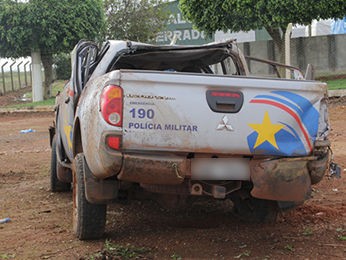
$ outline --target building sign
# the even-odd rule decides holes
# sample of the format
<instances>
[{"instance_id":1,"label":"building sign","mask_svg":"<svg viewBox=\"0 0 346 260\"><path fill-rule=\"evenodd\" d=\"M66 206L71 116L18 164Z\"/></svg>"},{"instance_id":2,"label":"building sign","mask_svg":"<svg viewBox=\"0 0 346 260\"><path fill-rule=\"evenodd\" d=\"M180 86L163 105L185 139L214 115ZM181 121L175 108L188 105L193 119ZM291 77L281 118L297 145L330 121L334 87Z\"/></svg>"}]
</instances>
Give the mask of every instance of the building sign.
<instances>
[{"instance_id":1,"label":"building sign","mask_svg":"<svg viewBox=\"0 0 346 260\"><path fill-rule=\"evenodd\" d=\"M176 44L181 45L196 45L208 43L214 41L214 34L212 37L208 37L206 33L197 30L193 28L192 24L184 19L182 14L178 7L178 1L167 3L167 7L169 11L170 15L168 23L165 31L159 32L156 38L156 44L170 44L175 37L176 39Z\"/></svg>"}]
</instances>

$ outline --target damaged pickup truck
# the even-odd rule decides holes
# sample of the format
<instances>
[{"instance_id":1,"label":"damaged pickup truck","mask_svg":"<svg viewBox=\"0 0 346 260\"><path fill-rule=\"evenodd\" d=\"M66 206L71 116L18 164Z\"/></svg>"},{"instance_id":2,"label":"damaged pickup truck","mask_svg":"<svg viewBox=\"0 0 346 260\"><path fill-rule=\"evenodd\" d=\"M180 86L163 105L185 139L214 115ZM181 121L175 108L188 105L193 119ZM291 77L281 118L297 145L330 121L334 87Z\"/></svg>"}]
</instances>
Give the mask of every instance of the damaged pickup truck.
<instances>
[{"instance_id":1,"label":"damaged pickup truck","mask_svg":"<svg viewBox=\"0 0 346 260\"><path fill-rule=\"evenodd\" d=\"M262 222L274 221L280 210L301 204L310 197L311 185L320 181L328 168L329 158L327 95L327 84L305 78L297 68L285 66L294 78L290 79L251 77L246 59L233 41L197 46L157 46L127 41L109 41L100 48L92 42L81 41L72 52L72 76L62 92L57 96L55 125L50 130L52 149L51 174L51 191L66 191L73 187L73 225L76 236L81 240L101 238L105 228L107 203L111 203L135 190L165 194L182 199L192 196L210 196L218 200L231 199L234 205L234 212L243 219ZM279 64L272 62L272 66L276 68Z\"/></svg>"}]
</instances>

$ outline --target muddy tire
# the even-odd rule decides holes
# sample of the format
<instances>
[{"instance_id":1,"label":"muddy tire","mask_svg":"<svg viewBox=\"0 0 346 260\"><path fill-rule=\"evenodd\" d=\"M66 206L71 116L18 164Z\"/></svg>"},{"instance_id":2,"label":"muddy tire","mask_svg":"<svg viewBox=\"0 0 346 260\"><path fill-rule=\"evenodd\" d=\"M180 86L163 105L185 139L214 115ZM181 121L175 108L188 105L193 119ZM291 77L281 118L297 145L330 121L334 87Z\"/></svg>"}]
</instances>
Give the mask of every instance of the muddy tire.
<instances>
[{"instance_id":1,"label":"muddy tire","mask_svg":"<svg viewBox=\"0 0 346 260\"><path fill-rule=\"evenodd\" d=\"M51 160L50 179L50 190L53 192L61 192L70 191L71 187L71 184L69 183L65 183L58 180L57 173L58 162L57 160L56 141L56 136L54 136L52 141Z\"/></svg>"},{"instance_id":2,"label":"muddy tire","mask_svg":"<svg viewBox=\"0 0 346 260\"><path fill-rule=\"evenodd\" d=\"M237 197L233 197L232 200L234 204L233 211L234 215L242 221L248 222L261 223L275 223L278 214L280 209L277 202L268 200L259 199L255 198L250 196L245 198Z\"/></svg>"},{"instance_id":3,"label":"muddy tire","mask_svg":"<svg viewBox=\"0 0 346 260\"><path fill-rule=\"evenodd\" d=\"M85 190L84 175L85 163L84 155L81 153L75 157L75 171L73 175L73 226L74 232L77 238L84 240L97 239L102 237L105 229L106 217L107 205L103 204L92 204L88 202L85 196Z\"/></svg>"}]
</instances>

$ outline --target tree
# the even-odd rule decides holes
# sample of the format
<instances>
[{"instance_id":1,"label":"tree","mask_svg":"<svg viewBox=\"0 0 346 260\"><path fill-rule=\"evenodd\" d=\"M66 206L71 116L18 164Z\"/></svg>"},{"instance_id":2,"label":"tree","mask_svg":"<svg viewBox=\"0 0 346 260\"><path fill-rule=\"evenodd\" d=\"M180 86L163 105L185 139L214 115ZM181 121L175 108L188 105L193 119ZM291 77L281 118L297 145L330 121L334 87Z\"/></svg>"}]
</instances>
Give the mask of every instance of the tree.
<instances>
[{"instance_id":1,"label":"tree","mask_svg":"<svg viewBox=\"0 0 346 260\"><path fill-rule=\"evenodd\" d=\"M105 5L107 25L107 29L106 34L108 38L116 39L140 41L141 42L149 42L153 41L159 31L161 31L166 25L168 18L168 13L165 12L164 5L161 0L105 0Z\"/></svg>"},{"instance_id":2,"label":"tree","mask_svg":"<svg viewBox=\"0 0 346 260\"><path fill-rule=\"evenodd\" d=\"M4 0L0 0L0 56L7 57L12 57L29 56L34 53L40 53L45 75L45 97L48 97L49 87L52 81L52 76L53 54L70 51L79 40L84 38L96 40L104 28L104 19L103 4L102 0L30 0L25 2L21 1Z\"/></svg>"},{"instance_id":3,"label":"tree","mask_svg":"<svg viewBox=\"0 0 346 260\"><path fill-rule=\"evenodd\" d=\"M70 60L71 58L69 54L65 53L60 53L58 54L53 56L53 60L55 68L56 75L56 79L64 80L68 80L70 78L71 74L71 64Z\"/></svg>"},{"instance_id":4,"label":"tree","mask_svg":"<svg viewBox=\"0 0 346 260\"><path fill-rule=\"evenodd\" d=\"M314 19L342 18L346 13L346 0L284 0L280 1L276 0L205 0L201 1L197 0L180 0L180 7L185 17L191 21L201 30L211 33L217 30L230 30L234 32L265 28L273 40L279 51L281 63L284 59L284 37L288 23L308 25Z\"/></svg>"}]
</instances>

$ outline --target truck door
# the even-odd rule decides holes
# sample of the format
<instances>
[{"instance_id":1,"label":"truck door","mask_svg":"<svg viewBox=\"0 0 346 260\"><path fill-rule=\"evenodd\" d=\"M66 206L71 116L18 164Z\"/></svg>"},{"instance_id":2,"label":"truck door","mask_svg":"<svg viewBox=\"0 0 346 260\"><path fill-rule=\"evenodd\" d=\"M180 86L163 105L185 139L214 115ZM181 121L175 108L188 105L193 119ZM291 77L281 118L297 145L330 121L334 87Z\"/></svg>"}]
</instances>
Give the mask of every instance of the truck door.
<instances>
[{"instance_id":1,"label":"truck door","mask_svg":"<svg viewBox=\"0 0 346 260\"><path fill-rule=\"evenodd\" d=\"M57 122L57 127L61 136L61 141L66 155L71 162L73 158L73 132L75 113L79 98L88 80L92 74L98 52L97 44L90 42L80 41L71 53L72 70L71 79L65 86L62 95L62 101L59 106L59 114Z\"/></svg>"}]
</instances>

